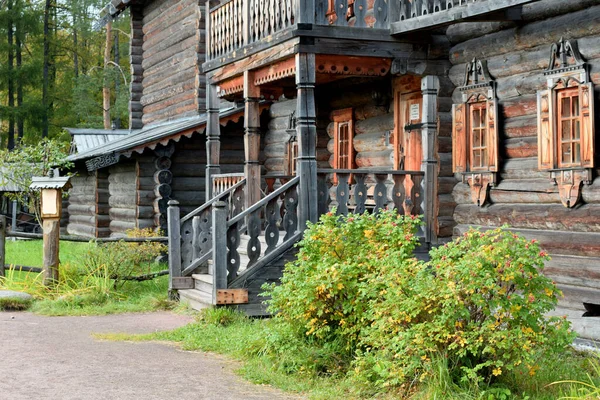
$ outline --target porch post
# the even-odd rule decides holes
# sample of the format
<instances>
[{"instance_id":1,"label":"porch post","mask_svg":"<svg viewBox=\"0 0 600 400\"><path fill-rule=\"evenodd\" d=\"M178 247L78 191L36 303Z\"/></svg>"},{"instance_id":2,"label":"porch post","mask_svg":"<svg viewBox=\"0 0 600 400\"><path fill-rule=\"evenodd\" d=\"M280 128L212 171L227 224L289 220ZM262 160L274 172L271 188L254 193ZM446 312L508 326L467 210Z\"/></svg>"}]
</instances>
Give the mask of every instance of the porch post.
<instances>
[{"instance_id":1,"label":"porch post","mask_svg":"<svg viewBox=\"0 0 600 400\"><path fill-rule=\"evenodd\" d=\"M211 83L207 77L206 105L207 109L206 142L207 159L205 176L206 182L205 189L206 201L210 200L213 196L212 189L212 176L220 173L220 132L219 109L219 101L217 93L217 86Z\"/></svg>"},{"instance_id":2,"label":"porch post","mask_svg":"<svg viewBox=\"0 0 600 400\"><path fill-rule=\"evenodd\" d=\"M316 222L318 218L317 189L316 135L317 131L316 124L316 110L314 92L316 78L315 73L315 53L301 53L296 55L297 114L298 159L297 164L297 174L300 178L299 186L298 223L299 230L304 231L307 221Z\"/></svg>"},{"instance_id":3,"label":"porch post","mask_svg":"<svg viewBox=\"0 0 600 400\"><path fill-rule=\"evenodd\" d=\"M422 146L423 154L422 169L425 173L425 178L423 182L424 187L422 188L423 198L425 225L425 234L426 242L430 244L437 242L437 235L434 224L437 218L435 214L437 198L438 163L435 157L435 147L437 139L438 123L437 100L439 88L439 78L436 76L424 76L421 82L421 88L423 99L422 128Z\"/></svg>"},{"instance_id":4,"label":"porch post","mask_svg":"<svg viewBox=\"0 0 600 400\"><path fill-rule=\"evenodd\" d=\"M261 181L261 173L259 161L260 145L260 112L259 108L260 88L254 84L254 74L249 71L244 71L244 94L245 104L244 127L245 172L246 184L245 206L248 208L259 201L261 197L260 185Z\"/></svg>"}]
</instances>

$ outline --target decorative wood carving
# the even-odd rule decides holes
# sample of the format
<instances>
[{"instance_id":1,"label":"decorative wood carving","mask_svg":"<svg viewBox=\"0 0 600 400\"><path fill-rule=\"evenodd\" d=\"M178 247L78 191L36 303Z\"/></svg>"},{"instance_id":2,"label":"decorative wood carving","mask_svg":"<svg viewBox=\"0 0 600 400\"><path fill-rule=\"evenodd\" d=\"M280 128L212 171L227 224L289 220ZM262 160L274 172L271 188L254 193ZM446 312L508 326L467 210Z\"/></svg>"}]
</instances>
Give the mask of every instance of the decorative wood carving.
<instances>
[{"instance_id":1,"label":"decorative wood carving","mask_svg":"<svg viewBox=\"0 0 600 400\"><path fill-rule=\"evenodd\" d=\"M482 207L487 201L489 188L495 186L498 169L498 141L497 112L498 108L495 91L496 86L488 71L486 61L474 59L466 67L463 87L458 88L462 95L463 103L453 105L452 115L453 119L452 145L453 157L453 172L462 174L463 182L468 184L471 189L472 202Z\"/></svg>"},{"instance_id":2,"label":"decorative wood carving","mask_svg":"<svg viewBox=\"0 0 600 400\"><path fill-rule=\"evenodd\" d=\"M392 60L387 58L371 57L337 56L339 55L316 55L316 74L323 74L345 75L356 76L384 76L390 71Z\"/></svg>"},{"instance_id":3,"label":"decorative wood carving","mask_svg":"<svg viewBox=\"0 0 600 400\"><path fill-rule=\"evenodd\" d=\"M175 147L173 143L168 144L170 145L160 147L154 150L156 156L155 165L154 181L155 185L154 191L156 197L154 201L155 220L159 229L166 233L168 229L167 216L167 206L168 202L171 198L172 190L171 186L172 180L172 172L169 170L172 164L171 157L174 153Z\"/></svg>"},{"instance_id":4,"label":"decorative wood carving","mask_svg":"<svg viewBox=\"0 0 600 400\"><path fill-rule=\"evenodd\" d=\"M86 161L86 166L89 172L93 171L112 165L119 163L120 154L106 154Z\"/></svg>"},{"instance_id":5,"label":"decorative wood carving","mask_svg":"<svg viewBox=\"0 0 600 400\"><path fill-rule=\"evenodd\" d=\"M291 77L295 76L296 72L296 66L295 59L294 57L275 63L263 68L258 69L254 73L254 85L261 85L279 80L287 77Z\"/></svg>"},{"instance_id":6,"label":"decorative wood carving","mask_svg":"<svg viewBox=\"0 0 600 400\"><path fill-rule=\"evenodd\" d=\"M244 85L244 81L243 76L239 76L220 82L219 84L218 97L222 98L230 95L243 93Z\"/></svg>"},{"instance_id":7,"label":"decorative wood carving","mask_svg":"<svg viewBox=\"0 0 600 400\"><path fill-rule=\"evenodd\" d=\"M549 65L543 74L547 79L547 89L538 92L538 169L551 172L551 178L558 187L561 201L565 207L572 208L580 202L582 184L591 184L594 165L594 138L595 134L593 85L589 79L588 66L580 54L576 41L561 40L551 45Z\"/></svg>"}]
</instances>

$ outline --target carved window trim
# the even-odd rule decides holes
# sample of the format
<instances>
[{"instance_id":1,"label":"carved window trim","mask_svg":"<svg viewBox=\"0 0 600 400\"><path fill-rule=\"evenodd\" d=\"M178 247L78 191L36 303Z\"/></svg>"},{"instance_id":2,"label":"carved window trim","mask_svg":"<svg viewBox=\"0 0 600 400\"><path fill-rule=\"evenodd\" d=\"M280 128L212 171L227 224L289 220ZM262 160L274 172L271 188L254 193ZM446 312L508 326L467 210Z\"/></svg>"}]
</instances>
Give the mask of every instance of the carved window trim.
<instances>
[{"instance_id":1,"label":"carved window trim","mask_svg":"<svg viewBox=\"0 0 600 400\"><path fill-rule=\"evenodd\" d=\"M462 95L462 103L453 105L452 113L453 119L452 139L453 173L461 173L463 182L470 186L472 202L482 207L488 199L489 186L496 186L498 167L498 128L497 124L498 106L496 95L496 84L489 74L486 61L475 59L466 66L464 85L458 88ZM475 141L476 134L481 140ZM478 152L480 157L475 157ZM484 119L480 118L483 113Z\"/></svg>"},{"instance_id":2,"label":"carved window trim","mask_svg":"<svg viewBox=\"0 0 600 400\"><path fill-rule=\"evenodd\" d=\"M593 85L589 79L588 66L579 53L577 42L562 39L552 45L548 69L543 73L547 80L547 88L538 92L538 166L539 170L550 172L552 181L558 186L561 201L565 207L572 208L581 201L581 189L584 184L591 184L594 165L594 96ZM562 99L567 96L577 100L577 116L565 118L562 114ZM570 129L579 126L579 138L574 141L563 141L563 124L566 120L570 124ZM574 143L572 150L578 153L572 153L572 162L564 162L562 148L565 143Z\"/></svg>"},{"instance_id":3,"label":"carved window trim","mask_svg":"<svg viewBox=\"0 0 600 400\"><path fill-rule=\"evenodd\" d=\"M355 169L355 154L353 142L354 136L354 131L353 108L345 108L347 109L336 110L331 113L331 118L334 124L334 148L333 169ZM334 183L337 184L337 175L334 175ZM351 176L349 181L350 183L352 178Z\"/></svg>"}]
</instances>

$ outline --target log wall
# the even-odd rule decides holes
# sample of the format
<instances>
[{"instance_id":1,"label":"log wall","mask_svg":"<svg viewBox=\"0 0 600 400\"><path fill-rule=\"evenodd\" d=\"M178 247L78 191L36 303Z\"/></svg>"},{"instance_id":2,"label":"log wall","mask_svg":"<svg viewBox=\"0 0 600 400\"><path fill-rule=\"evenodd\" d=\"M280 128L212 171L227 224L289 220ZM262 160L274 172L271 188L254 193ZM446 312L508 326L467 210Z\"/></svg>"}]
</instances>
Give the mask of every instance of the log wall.
<instances>
[{"instance_id":1,"label":"log wall","mask_svg":"<svg viewBox=\"0 0 600 400\"><path fill-rule=\"evenodd\" d=\"M142 59L140 68L143 72L143 94L140 101L143 108L142 121L144 125L171 119L195 115L205 110L205 80L200 68L205 59L204 36L204 6L199 4L198 0L155 0L148 3L143 10L143 32Z\"/></svg>"},{"instance_id":2,"label":"log wall","mask_svg":"<svg viewBox=\"0 0 600 400\"><path fill-rule=\"evenodd\" d=\"M108 214L110 219L109 224L111 236L125 236L127 230L137 228L137 183L136 160L127 159L109 167L108 184L108 188L109 196L108 200L109 208Z\"/></svg>"},{"instance_id":3,"label":"log wall","mask_svg":"<svg viewBox=\"0 0 600 400\"><path fill-rule=\"evenodd\" d=\"M550 173L537 170L537 111L536 92L545 88L546 82L542 73L548 66L551 44L563 38L577 41L582 55L589 64L591 78L595 85L596 113L600 102L600 8L597 1L566 2L559 0L544 0L524 7L523 16L526 22L517 27L511 24L460 24L447 29L448 38L453 44L449 56L452 66L449 77L454 85L462 86L466 62L476 57L487 61L491 76L496 79L501 118L499 122L501 167L498 185L490 190L490 204L480 208L471 202L468 187L460 182L454 187L453 198L457 205L454 215L455 222L459 224L455 233L459 234L469 225L495 227L507 224L518 230L524 230L530 237L539 239L541 243L554 257L546 271L563 290L566 296L561 304L575 312L583 312L582 301L600 304L600 188L599 169L595 171L593 185L583 187L583 204L569 210L561 205L557 189L550 180ZM447 136L451 128L450 115L443 115L440 139ZM453 102L460 102L460 93L454 90ZM596 143L597 167L599 149ZM597 123L596 138L599 131Z\"/></svg>"},{"instance_id":4,"label":"log wall","mask_svg":"<svg viewBox=\"0 0 600 400\"><path fill-rule=\"evenodd\" d=\"M73 187L69 190L69 200L67 209L68 217L66 228L68 234L93 238L97 236L96 223L96 209L97 187L97 181L95 173L88 174L85 170L82 170L76 175L71 178L71 183Z\"/></svg>"}]
</instances>

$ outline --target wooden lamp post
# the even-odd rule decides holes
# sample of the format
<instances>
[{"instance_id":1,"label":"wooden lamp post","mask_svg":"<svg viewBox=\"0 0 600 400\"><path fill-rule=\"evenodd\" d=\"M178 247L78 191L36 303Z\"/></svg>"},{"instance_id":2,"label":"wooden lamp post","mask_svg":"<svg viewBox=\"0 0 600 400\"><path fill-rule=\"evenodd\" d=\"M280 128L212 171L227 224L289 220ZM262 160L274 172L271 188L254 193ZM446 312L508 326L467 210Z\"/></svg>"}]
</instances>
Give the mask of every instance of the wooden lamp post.
<instances>
[{"instance_id":1,"label":"wooden lamp post","mask_svg":"<svg viewBox=\"0 0 600 400\"><path fill-rule=\"evenodd\" d=\"M58 271L59 257L60 218L62 213L62 190L70 188L69 177L54 176L54 172L51 170L47 177L33 177L30 189L41 190L41 216L43 228L43 256L44 260L43 271L44 275L43 282L45 286L49 286L58 281L59 273Z\"/></svg>"}]
</instances>

